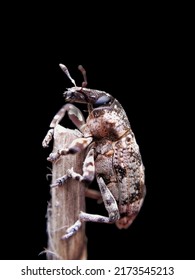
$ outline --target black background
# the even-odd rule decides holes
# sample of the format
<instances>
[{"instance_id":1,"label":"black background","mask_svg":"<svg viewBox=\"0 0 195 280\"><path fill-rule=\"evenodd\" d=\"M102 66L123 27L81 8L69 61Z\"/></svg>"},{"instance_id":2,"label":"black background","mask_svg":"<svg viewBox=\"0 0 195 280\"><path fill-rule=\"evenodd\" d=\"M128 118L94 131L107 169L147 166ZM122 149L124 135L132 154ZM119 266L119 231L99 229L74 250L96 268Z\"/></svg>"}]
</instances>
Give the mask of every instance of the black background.
<instances>
[{"instance_id":1,"label":"black background","mask_svg":"<svg viewBox=\"0 0 195 280\"><path fill-rule=\"evenodd\" d=\"M47 168L48 164L46 158L50 150L43 149L41 144L53 116L64 103L62 95L66 88L72 86L70 82L59 67L59 63L64 63L79 86L83 79L77 67L80 63L86 68L88 79L88 87L107 91L119 100L126 111L140 148L146 171L146 179L147 195L143 206L137 218L128 230L118 230L115 225L87 224L86 232L88 239L88 259L194 259L193 198L194 181L191 170L192 147L187 140L191 131L189 119L192 113L188 95L188 79L187 75L188 45L190 48L190 39L183 27L183 23L171 19L168 13L166 19L158 14L151 16L145 15L144 20L138 12L136 17L121 14L122 18L118 20L118 13L108 16L106 11L101 9L98 15L80 13L65 7L61 15L45 10L33 12L27 8L20 18L19 14L6 31L2 54L5 61L3 85L2 106L5 111L2 118L2 157L1 218L1 246L0 255L1 259L45 259L45 255L38 255L47 245L46 222L45 214L49 197L49 184L46 180ZM103 205L99 206L93 201L87 200L87 212L104 213ZM97 7L91 7L95 11Z\"/></svg>"}]
</instances>

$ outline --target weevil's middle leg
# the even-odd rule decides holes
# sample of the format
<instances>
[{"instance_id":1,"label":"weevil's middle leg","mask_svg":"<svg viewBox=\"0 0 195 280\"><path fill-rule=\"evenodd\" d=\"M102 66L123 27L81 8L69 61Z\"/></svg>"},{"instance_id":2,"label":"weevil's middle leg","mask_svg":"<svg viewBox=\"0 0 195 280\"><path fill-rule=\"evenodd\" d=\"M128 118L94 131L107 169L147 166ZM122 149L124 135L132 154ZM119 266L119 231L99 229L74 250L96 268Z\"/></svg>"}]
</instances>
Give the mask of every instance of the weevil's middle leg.
<instances>
[{"instance_id":1,"label":"weevil's middle leg","mask_svg":"<svg viewBox=\"0 0 195 280\"><path fill-rule=\"evenodd\" d=\"M60 186L62 185L70 178L77 180L81 182L88 182L88 183L92 182L95 176L95 172L94 153L94 149L90 149L84 161L83 166L83 173L82 175L74 171L73 168L67 170L67 174L57 179L55 183L50 186L52 187Z\"/></svg>"},{"instance_id":2,"label":"weevil's middle leg","mask_svg":"<svg viewBox=\"0 0 195 280\"><path fill-rule=\"evenodd\" d=\"M71 154L75 154L82 151L83 150L88 147L88 146L93 140L93 138L91 137L86 137L88 138L82 137L84 138L78 138L74 140L73 141L67 148L58 150L57 152L51 153L47 159L49 161L53 162L60 158L60 156L65 155Z\"/></svg>"}]
</instances>

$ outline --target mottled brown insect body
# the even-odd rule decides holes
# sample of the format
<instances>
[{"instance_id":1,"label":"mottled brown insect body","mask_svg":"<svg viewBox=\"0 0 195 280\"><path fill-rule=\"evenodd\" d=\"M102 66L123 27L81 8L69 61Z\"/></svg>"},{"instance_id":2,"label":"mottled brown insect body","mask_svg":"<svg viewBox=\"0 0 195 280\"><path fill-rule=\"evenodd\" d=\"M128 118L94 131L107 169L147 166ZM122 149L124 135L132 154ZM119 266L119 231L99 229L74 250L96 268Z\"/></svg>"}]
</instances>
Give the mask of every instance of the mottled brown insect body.
<instances>
[{"instance_id":1,"label":"mottled brown insect body","mask_svg":"<svg viewBox=\"0 0 195 280\"><path fill-rule=\"evenodd\" d=\"M87 147L88 151L83 167L83 174L78 174L71 170L65 171L66 175L56 181L55 186L60 186L69 177L82 181L92 182L95 176L99 186L102 199L110 217L99 216L81 212L74 226L68 229L64 238L67 238L74 234L83 221L88 221L108 223L116 223L118 228L127 228L133 221L141 209L146 192L144 174L144 167L138 145L125 112L120 103L112 96L106 92L83 87L79 87L75 86L76 87L68 88L64 95L66 101L73 103L86 103L88 107L88 115L86 122L80 110L72 104L66 104L57 114L50 125L53 127L64 117L66 110L70 118L82 133L83 137L77 139L68 147L54 154L50 154L49 160L53 161L58 159L62 155L77 153ZM66 67L61 65L62 69L75 85ZM84 84L86 87L86 75L82 67L80 67L84 77Z\"/></svg>"}]
</instances>

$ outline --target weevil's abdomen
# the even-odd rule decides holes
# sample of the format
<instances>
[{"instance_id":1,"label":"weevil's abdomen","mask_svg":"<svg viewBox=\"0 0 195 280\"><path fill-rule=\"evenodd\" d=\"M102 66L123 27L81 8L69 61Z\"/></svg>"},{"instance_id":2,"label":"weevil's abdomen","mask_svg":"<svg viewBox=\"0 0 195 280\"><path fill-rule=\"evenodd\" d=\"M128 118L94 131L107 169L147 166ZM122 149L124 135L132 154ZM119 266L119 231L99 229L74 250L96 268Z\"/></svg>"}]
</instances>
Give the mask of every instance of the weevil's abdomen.
<instances>
[{"instance_id":1,"label":"weevil's abdomen","mask_svg":"<svg viewBox=\"0 0 195 280\"><path fill-rule=\"evenodd\" d=\"M113 168L116 173L116 177L118 178L119 198L118 204L119 210L121 217L116 223L118 228L125 228L129 227L139 212L141 207L142 206L146 191L145 184L144 172L144 168L138 144L137 145L136 140L132 131L131 132L120 139L120 140L114 143L114 150L115 152L113 158Z\"/></svg>"},{"instance_id":2,"label":"weevil's abdomen","mask_svg":"<svg viewBox=\"0 0 195 280\"><path fill-rule=\"evenodd\" d=\"M114 169L118 179L118 183L120 192L120 196L119 205L131 204L136 201L143 197L144 175L144 168L138 144L136 142L134 135L131 130L130 133L126 135L119 140L114 143L113 169Z\"/></svg>"}]
</instances>

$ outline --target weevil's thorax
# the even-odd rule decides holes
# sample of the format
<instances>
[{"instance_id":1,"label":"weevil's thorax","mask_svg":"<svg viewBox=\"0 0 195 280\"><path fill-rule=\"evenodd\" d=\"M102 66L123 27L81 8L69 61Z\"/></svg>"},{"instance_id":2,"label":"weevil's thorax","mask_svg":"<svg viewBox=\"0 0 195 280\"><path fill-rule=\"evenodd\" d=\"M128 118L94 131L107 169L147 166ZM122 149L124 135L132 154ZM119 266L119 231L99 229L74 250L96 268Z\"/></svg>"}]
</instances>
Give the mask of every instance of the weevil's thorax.
<instances>
[{"instance_id":1,"label":"weevil's thorax","mask_svg":"<svg viewBox=\"0 0 195 280\"><path fill-rule=\"evenodd\" d=\"M90 112L88 117L87 120L87 126L94 138L99 139L104 138L114 141L118 140L130 130L130 124L129 122L126 114L120 103L115 99L114 98L112 102L110 105L106 105L95 108Z\"/></svg>"}]
</instances>

